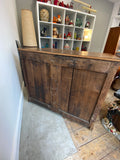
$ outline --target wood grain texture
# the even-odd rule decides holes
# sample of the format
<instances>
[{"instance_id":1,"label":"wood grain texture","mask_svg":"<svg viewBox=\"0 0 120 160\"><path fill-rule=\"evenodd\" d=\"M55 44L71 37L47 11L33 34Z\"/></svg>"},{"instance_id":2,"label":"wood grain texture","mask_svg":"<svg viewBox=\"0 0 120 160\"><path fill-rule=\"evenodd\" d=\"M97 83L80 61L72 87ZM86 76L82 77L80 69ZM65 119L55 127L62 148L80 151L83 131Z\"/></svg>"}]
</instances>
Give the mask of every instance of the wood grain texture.
<instances>
[{"instance_id":1,"label":"wood grain texture","mask_svg":"<svg viewBox=\"0 0 120 160\"><path fill-rule=\"evenodd\" d=\"M90 143L89 142L86 146L80 147L80 149L79 153L80 157L84 159L84 160L88 160L88 156L89 158L89 160L94 160L92 159L99 160L103 157L104 157L104 155L108 154L114 149L118 148L120 145L118 140L114 137L107 133L107 134L104 135L95 140ZM110 145L111 144L113 145Z\"/></svg>"},{"instance_id":2,"label":"wood grain texture","mask_svg":"<svg viewBox=\"0 0 120 160\"><path fill-rule=\"evenodd\" d=\"M29 100L35 102L39 102L47 105L46 106L54 111L59 113L66 117L81 123L88 127L91 127L96 118L102 103L106 95L114 76L119 64L120 64L120 59L113 56L108 56L105 60L101 54L97 54L90 56L90 53L85 53L73 52L68 53L68 51L52 50L41 50L19 49L20 55L20 59L26 85L28 90L29 96Z\"/></svg>"},{"instance_id":3,"label":"wood grain texture","mask_svg":"<svg viewBox=\"0 0 120 160\"><path fill-rule=\"evenodd\" d=\"M106 74L96 72L92 72L85 70L77 70L75 69L74 71L72 84L71 89L70 99L69 106L69 113L73 114L74 115L83 119L84 119L89 122L91 115L94 109L98 99L98 97L103 86L104 80L105 82Z\"/></svg>"},{"instance_id":4,"label":"wood grain texture","mask_svg":"<svg viewBox=\"0 0 120 160\"><path fill-rule=\"evenodd\" d=\"M104 53L110 53L114 55L115 53L116 55L116 49L117 51L120 36L120 27L113 27L115 28L110 28L110 29L106 43L104 51Z\"/></svg>"},{"instance_id":5,"label":"wood grain texture","mask_svg":"<svg viewBox=\"0 0 120 160\"><path fill-rule=\"evenodd\" d=\"M104 134L107 133L103 126L102 126L100 121L97 121L94 126L93 130L92 131L87 128L84 127L74 131L74 132L71 133L71 136L76 147L76 148L80 148L82 146L87 144L88 143L89 143L97 138L98 138Z\"/></svg>"},{"instance_id":6,"label":"wood grain texture","mask_svg":"<svg viewBox=\"0 0 120 160\"><path fill-rule=\"evenodd\" d=\"M61 96L60 103L59 102L60 105L60 109L66 112L68 112L69 99L69 95L71 86L72 77L73 69L72 68L62 67L61 70L61 85L60 83L61 87L60 85L61 91L61 93L60 98Z\"/></svg>"},{"instance_id":7,"label":"wood grain texture","mask_svg":"<svg viewBox=\"0 0 120 160\"><path fill-rule=\"evenodd\" d=\"M119 142L113 135L112 137L110 133L107 133L103 135L87 144L80 147L79 146L79 151L71 156L65 159L66 160L102 160L102 159L106 160L105 157L107 155L108 155L114 150L118 149L120 146Z\"/></svg>"},{"instance_id":8,"label":"wood grain texture","mask_svg":"<svg viewBox=\"0 0 120 160\"><path fill-rule=\"evenodd\" d=\"M104 160L120 160L120 148L115 149L113 152L112 151L109 155L108 153L104 158L101 159Z\"/></svg>"},{"instance_id":9,"label":"wood grain texture","mask_svg":"<svg viewBox=\"0 0 120 160\"><path fill-rule=\"evenodd\" d=\"M94 52L87 52L83 51L79 52L78 51L74 51L68 50L70 51L58 49L45 48L43 49L36 48L38 49L32 48L19 48L18 51L20 52L24 52L26 54L34 53L38 55L44 53L42 54L51 55L55 55L60 56L62 55L64 57L72 57L92 59L98 60L109 61L114 61L112 62L118 61L119 63L120 59L120 58L114 55L98 53Z\"/></svg>"}]
</instances>

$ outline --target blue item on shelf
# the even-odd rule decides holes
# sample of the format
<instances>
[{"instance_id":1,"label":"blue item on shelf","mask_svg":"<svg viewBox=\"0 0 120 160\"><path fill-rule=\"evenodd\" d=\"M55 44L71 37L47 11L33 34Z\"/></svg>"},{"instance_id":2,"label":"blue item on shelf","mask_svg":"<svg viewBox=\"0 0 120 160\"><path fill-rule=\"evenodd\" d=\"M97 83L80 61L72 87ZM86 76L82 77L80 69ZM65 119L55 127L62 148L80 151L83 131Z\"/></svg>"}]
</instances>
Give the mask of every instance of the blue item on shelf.
<instances>
[{"instance_id":1,"label":"blue item on shelf","mask_svg":"<svg viewBox=\"0 0 120 160\"><path fill-rule=\"evenodd\" d=\"M46 43L46 48L48 48L48 43Z\"/></svg>"},{"instance_id":2,"label":"blue item on shelf","mask_svg":"<svg viewBox=\"0 0 120 160\"><path fill-rule=\"evenodd\" d=\"M57 50L57 42L55 42L55 47Z\"/></svg>"}]
</instances>

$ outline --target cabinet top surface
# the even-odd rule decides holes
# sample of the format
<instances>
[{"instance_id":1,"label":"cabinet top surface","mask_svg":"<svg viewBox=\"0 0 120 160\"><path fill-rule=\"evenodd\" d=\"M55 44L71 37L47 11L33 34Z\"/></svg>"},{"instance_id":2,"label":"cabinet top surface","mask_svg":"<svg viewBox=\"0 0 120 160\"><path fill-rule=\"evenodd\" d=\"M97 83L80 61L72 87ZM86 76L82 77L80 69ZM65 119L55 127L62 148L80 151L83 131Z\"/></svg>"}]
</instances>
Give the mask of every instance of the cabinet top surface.
<instances>
[{"instance_id":1,"label":"cabinet top surface","mask_svg":"<svg viewBox=\"0 0 120 160\"><path fill-rule=\"evenodd\" d=\"M84 58L91 59L95 59L109 61L115 61L120 62L120 58L116 56L109 53L103 53L89 52L83 51L79 52L81 51L66 50L56 49L46 48L42 49L38 48L20 48L17 50L25 52L23 54L26 52L34 52L39 54L42 53L52 55L58 55L70 57Z\"/></svg>"}]
</instances>

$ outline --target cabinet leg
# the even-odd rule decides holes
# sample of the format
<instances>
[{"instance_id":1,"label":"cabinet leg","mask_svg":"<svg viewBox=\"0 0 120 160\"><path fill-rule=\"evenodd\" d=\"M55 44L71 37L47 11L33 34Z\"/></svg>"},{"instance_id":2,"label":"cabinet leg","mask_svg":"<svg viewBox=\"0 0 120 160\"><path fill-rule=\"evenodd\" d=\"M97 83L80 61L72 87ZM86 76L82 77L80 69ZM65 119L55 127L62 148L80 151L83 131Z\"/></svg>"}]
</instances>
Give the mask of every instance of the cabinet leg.
<instances>
[{"instance_id":1,"label":"cabinet leg","mask_svg":"<svg viewBox=\"0 0 120 160\"><path fill-rule=\"evenodd\" d=\"M94 127L94 123L92 123L89 128L91 131L92 131Z\"/></svg>"}]
</instances>

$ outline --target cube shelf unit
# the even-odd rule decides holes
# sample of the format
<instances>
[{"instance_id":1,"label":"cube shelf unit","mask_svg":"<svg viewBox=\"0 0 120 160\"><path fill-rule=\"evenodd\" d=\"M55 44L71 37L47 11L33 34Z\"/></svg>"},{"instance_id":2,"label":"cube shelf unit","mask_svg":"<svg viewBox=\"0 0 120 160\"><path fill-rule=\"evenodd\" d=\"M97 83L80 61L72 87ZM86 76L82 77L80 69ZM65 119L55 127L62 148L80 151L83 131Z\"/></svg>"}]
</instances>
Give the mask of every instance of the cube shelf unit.
<instances>
[{"instance_id":1,"label":"cube shelf unit","mask_svg":"<svg viewBox=\"0 0 120 160\"><path fill-rule=\"evenodd\" d=\"M37 11L37 20L38 32L38 36L39 48L53 48L53 43L55 46L55 42L57 45L57 49L64 49L65 44L68 43L70 47L70 50L80 50L78 51L84 50L85 47L87 51L89 51L90 45L91 40L94 27L95 23L96 16L94 15L79 11L62 7L37 1L36 3ZM40 10L43 9L47 9L49 12L49 20L48 22L40 20ZM62 36L61 38L53 38L53 28L56 27L58 31ZM53 23L53 16L56 16L56 18L58 14L59 15L62 17L62 21L59 25L59 23ZM65 23L65 19L66 15L69 15L70 19L71 20L73 21L73 25L66 25ZM47 35L46 37L42 37L41 34L41 29L42 31L45 26L47 29ZM64 34L68 35L66 34L71 31L72 35L71 39L64 38ZM76 26L76 19L79 18L80 18L82 22L81 26ZM75 31L79 37L79 41L78 39L74 39L74 37ZM86 28L85 26L86 22L90 22L90 24L89 28ZM86 35L84 34L88 32L89 33L90 31L90 34Z\"/></svg>"}]
</instances>

